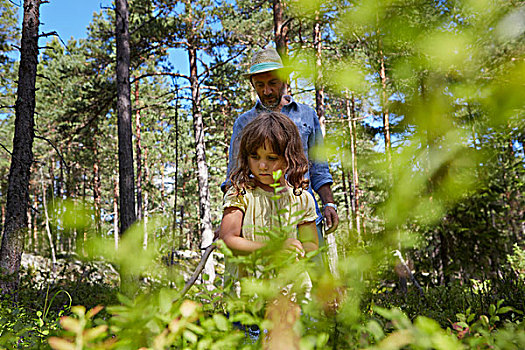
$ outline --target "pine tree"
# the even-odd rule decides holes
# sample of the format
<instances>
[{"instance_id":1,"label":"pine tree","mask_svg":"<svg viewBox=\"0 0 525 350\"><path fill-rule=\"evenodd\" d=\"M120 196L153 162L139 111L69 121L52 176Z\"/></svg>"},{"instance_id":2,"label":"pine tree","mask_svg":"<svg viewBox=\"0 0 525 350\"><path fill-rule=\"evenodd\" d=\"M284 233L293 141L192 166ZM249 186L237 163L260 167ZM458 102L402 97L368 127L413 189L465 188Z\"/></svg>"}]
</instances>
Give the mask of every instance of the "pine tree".
<instances>
[{"instance_id":1,"label":"pine tree","mask_svg":"<svg viewBox=\"0 0 525 350\"><path fill-rule=\"evenodd\" d=\"M1 294L13 293L18 288L18 277L24 245L24 238L28 227L27 212L29 201L29 184L30 172L33 161L34 116L35 104L35 87L38 59L38 39L40 0L25 0L24 5L24 15L22 28L21 53L18 80L17 99L15 107L16 112L14 137L6 205L6 218L0 252L0 265L1 273L5 276L0 281Z\"/></svg>"}]
</instances>

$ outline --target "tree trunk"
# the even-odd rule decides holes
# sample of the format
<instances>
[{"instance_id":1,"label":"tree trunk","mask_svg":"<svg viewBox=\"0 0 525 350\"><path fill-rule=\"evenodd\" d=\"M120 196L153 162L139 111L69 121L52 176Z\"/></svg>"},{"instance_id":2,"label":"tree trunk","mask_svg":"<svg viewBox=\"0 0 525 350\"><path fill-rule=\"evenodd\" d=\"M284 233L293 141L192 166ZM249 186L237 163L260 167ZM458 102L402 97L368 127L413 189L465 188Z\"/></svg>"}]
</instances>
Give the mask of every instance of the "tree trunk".
<instances>
[{"instance_id":1,"label":"tree trunk","mask_svg":"<svg viewBox=\"0 0 525 350\"><path fill-rule=\"evenodd\" d=\"M143 246L145 250L148 245L149 234L147 229L148 219L148 191L144 191L142 220L143 220L143 233L144 237ZM149 175L149 169L147 164L148 156L148 151L146 147L144 147L144 183L147 187ZM152 238L154 243L154 235Z\"/></svg>"},{"instance_id":2,"label":"tree trunk","mask_svg":"<svg viewBox=\"0 0 525 350\"><path fill-rule=\"evenodd\" d=\"M120 229L119 234L122 236L125 232L136 220L133 151L132 137L131 102L129 77L130 57L130 46L129 41L128 18L129 17L127 0L116 0L116 34L117 56L117 101L118 123L119 170L120 202ZM137 290L137 286L138 278L131 273L131 266L120 266L121 282L121 289L124 294L129 297L133 297Z\"/></svg>"},{"instance_id":3,"label":"tree trunk","mask_svg":"<svg viewBox=\"0 0 525 350\"><path fill-rule=\"evenodd\" d=\"M350 203L348 197L349 197L348 193L349 193L348 189L346 176L345 167L346 166L342 165L341 170L341 177L343 189L344 201L346 212L347 229L349 230L349 231L353 229L352 211L351 210L349 203Z\"/></svg>"},{"instance_id":4,"label":"tree trunk","mask_svg":"<svg viewBox=\"0 0 525 350\"><path fill-rule=\"evenodd\" d=\"M193 47L189 47L188 50L190 66L190 78L192 98L193 126L194 130L197 170L199 194L200 230L202 239L201 242L201 251L213 243L213 233L212 226L210 197L208 183L208 166L206 161L203 118L200 109L200 96L197 71L197 50ZM209 282L213 283L215 276L213 256L208 259L203 272L209 276Z\"/></svg>"},{"instance_id":5,"label":"tree trunk","mask_svg":"<svg viewBox=\"0 0 525 350\"><path fill-rule=\"evenodd\" d=\"M34 136L35 87L38 59L38 40L40 0L25 0L22 30L21 49L21 55L19 68L17 98L15 105L15 132L13 142L13 149L8 180L8 188L6 208L6 218L0 252L0 272L3 276L0 281L1 294L11 294L17 289L19 280L19 271L24 245L24 236L27 229L27 210L29 202L29 188L30 170L33 160L32 148Z\"/></svg>"},{"instance_id":6,"label":"tree trunk","mask_svg":"<svg viewBox=\"0 0 525 350\"><path fill-rule=\"evenodd\" d=\"M315 51L316 61L315 74L316 110L319 120L323 136L325 136L326 132L326 120L325 113L324 96L324 92L322 66L322 37L321 24L319 20L319 16L320 15L316 14L316 20L314 25L313 36L313 42Z\"/></svg>"},{"instance_id":7,"label":"tree trunk","mask_svg":"<svg viewBox=\"0 0 525 350\"><path fill-rule=\"evenodd\" d=\"M160 202L162 217L166 219L166 206L165 199L166 194L165 177L165 168L163 160L161 160L160 164L161 182L161 186L160 193L161 197ZM165 236L166 232L165 225L162 225L161 232L162 237L163 239L167 238Z\"/></svg>"},{"instance_id":8,"label":"tree trunk","mask_svg":"<svg viewBox=\"0 0 525 350\"><path fill-rule=\"evenodd\" d=\"M93 169L93 192L94 210L95 228L97 236L101 234L101 191L100 168L99 161L98 148L96 138L93 134L93 154L94 158Z\"/></svg>"},{"instance_id":9,"label":"tree trunk","mask_svg":"<svg viewBox=\"0 0 525 350\"><path fill-rule=\"evenodd\" d=\"M353 94L350 99L347 91L346 96L346 108L348 123L350 138L351 165L352 173L352 203L353 217L355 221L355 226L357 234L357 238L358 242L361 242L362 233L361 230L361 217L359 203L360 192L359 191L359 181L357 167L356 144L357 135L356 132L355 109L355 100Z\"/></svg>"},{"instance_id":10,"label":"tree trunk","mask_svg":"<svg viewBox=\"0 0 525 350\"><path fill-rule=\"evenodd\" d=\"M273 0L273 4L274 30L275 41L276 45L276 49L279 54L286 64L288 56L287 42L288 26L284 25L283 18L283 5L281 0Z\"/></svg>"},{"instance_id":11,"label":"tree trunk","mask_svg":"<svg viewBox=\"0 0 525 350\"><path fill-rule=\"evenodd\" d=\"M40 252L41 247L40 244L40 240L38 234L37 215L32 212L32 208L29 208L28 212L31 213L30 216L32 219L31 230L28 231L29 234L33 236L33 251ZM30 181L30 187L32 191L33 199L32 207L37 208L38 206L38 187L36 183Z\"/></svg>"},{"instance_id":12,"label":"tree trunk","mask_svg":"<svg viewBox=\"0 0 525 350\"><path fill-rule=\"evenodd\" d=\"M116 0L116 31L117 53L117 102L118 124L119 171L120 201L120 236L124 233L128 227L136 221L135 204L134 172L133 155L131 117L131 105L129 76L130 56L128 21L128 5L127 0Z\"/></svg>"},{"instance_id":13,"label":"tree trunk","mask_svg":"<svg viewBox=\"0 0 525 350\"><path fill-rule=\"evenodd\" d=\"M47 236L49 241L52 260L52 265L53 263L52 269L55 273L56 265L56 258L55 247L51 230L49 221L49 217L47 204L46 191L42 169L40 167L41 186L42 190L42 200L43 208L45 216L45 227Z\"/></svg>"},{"instance_id":14,"label":"tree trunk","mask_svg":"<svg viewBox=\"0 0 525 350\"><path fill-rule=\"evenodd\" d=\"M321 25L318 19L318 14L314 25L313 38L316 57L315 80L316 110L323 136L323 138L326 134L326 124L324 100L324 92L322 68L322 46ZM326 236L326 243L328 247L328 258L330 270L335 274L337 271L338 254L337 250L337 246L334 233L333 233Z\"/></svg>"},{"instance_id":15,"label":"tree trunk","mask_svg":"<svg viewBox=\"0 0 525 350\"><path fill-rule=\"evenodd\" d=\"M380 45L379 55L380 59L380 74L382 90L381 97L383 126L385 149L385 151L390 177L392 174L391 143L390 125L388 104L387 81L385 62L382 49Z\"/></svg>"},{"instance_id":16,"label":"tree trunk","mask_svg":"<svg viewBox=\"0 0 525 350\"><path fill-rule=\"evenodd\" d=\"M118 177L115 176L114 180L113 193L113 226L114 242L114 246L115 250L118 250L119 240L119 226L118 213L119 215L118 208Z\"/></svg>"},{"instance_id":17,"label":"tree trunk","mask_svg":"<svg viewBox=\"0 0 525 350\"><path fill-rule=\"evenodd\" d=\"M178 112L179 105L178 104L178 88L176 92L175 111L175 164L174 187L174 196L173 213L172 236L173 241L172 252L173 254L176 249L180 249L182 244L182 227L180 230L180 234L177 240L177 211L178 189L179 165L179 149L178 145L179 135ZM183 219L181 216L181 223Z\"/></svg>"},{"instance_id":18,"label":"tree trunk","mask_svg":"<svg viewBox=\"0 0 525 350\"><path fill-rule=\"evenodd\" d=\"M137 178L137 196L136 194L137 202L136 204L137 208L137 219L142 221L143 217L143 208L142 185L142 158L141 135L141 121L139 109L139 82L137 79L135 82L135 103L136 109L135 113L136 119L136 125L135 123L136 131L135 135L136 145L136 150Z\"/></svg>"}]
</instances>

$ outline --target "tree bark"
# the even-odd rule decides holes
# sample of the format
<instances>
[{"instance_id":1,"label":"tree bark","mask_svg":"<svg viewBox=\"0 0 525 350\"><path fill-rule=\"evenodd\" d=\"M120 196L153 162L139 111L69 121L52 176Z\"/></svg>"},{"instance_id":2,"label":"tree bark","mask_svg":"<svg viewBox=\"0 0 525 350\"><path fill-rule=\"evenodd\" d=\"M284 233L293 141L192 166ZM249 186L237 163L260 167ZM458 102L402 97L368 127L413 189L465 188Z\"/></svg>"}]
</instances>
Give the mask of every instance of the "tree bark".
<instances>
[{"instance_id":1,"label":"tree bark","mask_svg":"<svg viewBox=\"0 0 525 350\"><path fill-rule=\"evenodd\" d=\"M93 168L93 191L94 211L95 227L97 236L101 234L101 187L99 157L98 152L98 148L96 138L93 134L93 155L94 159Z\"/></svg>"},{"instance_id":2,"label":"tree bark","mask_svg":"<svg viewBox=\"0 0 525 350\"><path fill-rule=\"evenodd\" d=\"M15 105L15 132L13 142L13 149L8 180L8 188L6 210L6 217L2 241L0 249L0 273L4 275L0 282L1 294L11 294L18 288L20 264L24 246L24 236L27 229L27 210L29 202L29 188L30 170L33 160L33 154L32 149L34 137L35 88L38 58L38 40L40 0L25 0L22 30L20 67L19 68L17 98Z\"/></svg>"},{"instance_id":3,"label":"tree bark","mask_svg":"<svg viewBox=\"0 0 525 350\"><path fill-rule=\"evenodd\" d=\"M276 47L277 51L286 64L288 56L287 42L288 26L284 24L283 17L283 5L281 0L274 0L272 5L273 9L274 25L274 32Z\"/></svg>"},{"instance_id":4,"label":"tree bark","mask_svg":"<svg viewBox=\"0 0 525 350\"><path fill-rule=\"evenodd\" d=\"M117 101L118 123L119 170L120 204L120 236L124 233L128 227L132 225L136 220L134 174L131 113L131 104L129 74L130 58L129 33L128 24L128 5L127 0L116 0L116 32L117 54Z\"/></svg>"},{"instance_id":5,"label":"tree bark","mask_svg":"<svg viewBox=\"0 0 525 350\"><path fill-rule=\"evenodd\" d=\"M144 191L142 219L143 221L143 234L144 236L143 241L143 245L144 249L147 249L148 243L149 235L147 227L148 221L148 198L149 191ZM148 158L148 149L144 146L144 184L147 185L149 180L149 169L147 164ZM154 243L154 235L152 238Z\"/></svg>"},{"instance_id":6,"label":"tree bark","mask_svg":"<svg viewBox=\"0 0 525 350\"><path fill-rule=\"evenodd\" d=\"M56 267L56 255L54 242L53 237L51 230L47 204L46 191L42 169L41 167L40 172L41 181L42 195L42 200L43 208L45 216L45 227L50 246L52 261L52 268L54 274Z\"/></svg>"},{"instance_id":7,"label":"tree bark","mask_svg":"<svg viewBox=\"0 0 525 350\"><path fill-rule=\"evenodd\" d=\"M143 220L143 211L142 178L142 157L141 134L141 119L139 109L139 82L137 79L135 82L135 104L136 108L135 115L135 127L136 131L135 135L136 147L136 153L137 175L137 196L136 194L137 202L136 204L137 208L137 220Z\"/></svg>"},{"instance_id":8,"label":"tree bark","mask_svg":"<svg viewBox=\"0 0 525 350\"><path fill-rule=\"evenodd\" d=\"M121 237L129 227L136 221L134 168L133 155L132 130L131 102L129 74L130 60L130 50L128 20L129 15L127 0L116 0L116 34L117 56L117 97L118 131L119 165L120 228L119 233ZM124 294L129 297L133 297L137 290L138 277L133 275L131 266L120 266L121 282L121 289Z\"/></svg>"},{"instance_id":9,"label":"tree bark","mask_svg":"<svg viewBox=\"0 0 525 350\"><path fill-rule=\"evenodd\" d=\"M178 102L179 95L178 94L178 89L176 90L175 113L175 163L174 186L174 196L173 213L172 236L173 242L172 251L173 254L176 249L180 249L182 242L182 227L180 230L180 234L177 240L177 212L178 188L179 166L179 149L178 145L179 135L178 112L179 107ZM183 219L181 216L181 224Z\"/></svg>"},{"instance_id":10,"label":"tree bark","mask_svg":"<svg viewBox=\"0 0 525 350\"><path fill-rule=\"evenodd\" d=\"M382 89L381 96L382 114L385 150L390 177L392 172L391 145L391 138L390 125L388 104L387 83L387 77L386 73L385 62L382 49L380 44L379 54L380 64L380 71L381 85Z\"/></svg>"},{"instance_id":11,"label":"tree bark","mask_svg":"<svg viewBox=\"0 0 525 350\"><path fill-rule=\"evenodd\" d=\"M350 138L351 165L352 173L352 205L353 217L355 221L355 227L356 229L358 242L360 242L362 237L361 226L361 218L359 205L360 200L359 180L357 168L356 143L357 136L356 132L355 111L355 100L353 95L350 97L346 92L346 108Z\"/></svg>"},{"instance_id":12,"label":"tree bark","mask_svg":"<svg viewBox=\"0 0 525 350\"><path fill-rule=\"evenodd\" d=\"M197 52L196 48L189 46L188 51L190 66L190 79L192 98L193 123L195 143L199 194L200 229L202 237L201 244L201 251L212 244L214 235L212 230L211 209L208 179L208 166L206 161L204 133L204 126L202 114L200 110L200 96L198 80L197 61ZM213 256L207 261L203 272L210 277L209 281L213 282L215 276Z\"/></svg>"},{"instance_id":13,"label":"tree bark","mask_svg":"<svg viewBox=\"0 0 525 350\"><path fill-rule=\"evenodd\" d=\"M119 215L118 208L118 187L119 189L118 182L118 178L116 177L114 178L113 195L113 228L114 242L114 246L115 250L118 250L119 240L119 226L118 213Z\"/></svg>"},{"instance_id":14,"label":"tree bark","mask_svg":"<svg viewBox=\"0 0 525 350\"><path fill-rule=\"evenodd\" d=\"M317 12L313 33L313 39L316 57L315 78L315 87L316 109L323 137L326 135L326 123L324 99L324 92L322 68L322 39L321 24L319 21L319 15ZM337 245L335 239L335 234L332 233L326 236L326 243L328 247L328 257L330 270L335 274L337 273L337 266L338 258Z\"/></svg>"},{"instance_id":15,"label":"tree bark","mask_svg":"<svg viewBox=\"0 0 525 350\"><path fill-rule=\"evenodd\" d=\"M344 201L346 212L347 229L349 230L349 231L353 229L353 225L352 214L350 206L348 197L349 197L348 193L349 193L348 189L346 176L345 167L346 166L342 165L341 170L341 177L343 189Z\"/></svg>"},{"instance_id":16,"label":"tree bark","mask_svg":"<svg viewBox=\"0 0 525 350\"><path fill-rule=\"evenodd\" d=\"M321 24L319 20L319 14L316 14L316 20L314 24L313 36L313 40L315 52L316 61L315 74L316 110L319 120L323 136L325 136L326 132L326 120L325 113L324 96L324 92L322 66L322 37Z\"/></svg>"}]
</instances>

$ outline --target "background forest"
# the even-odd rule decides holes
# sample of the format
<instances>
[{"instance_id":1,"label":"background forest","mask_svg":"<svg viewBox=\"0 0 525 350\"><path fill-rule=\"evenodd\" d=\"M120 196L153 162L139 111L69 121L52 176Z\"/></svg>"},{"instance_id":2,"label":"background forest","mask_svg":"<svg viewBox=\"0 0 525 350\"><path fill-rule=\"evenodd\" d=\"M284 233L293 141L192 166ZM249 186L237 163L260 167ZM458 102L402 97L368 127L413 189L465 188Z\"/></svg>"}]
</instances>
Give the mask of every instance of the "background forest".
<instances>
[{"instance_id":1,"label":"background forest","mask_svg":"<svg viewBox=\"0 0 525 350\"><path fill-rule=\"evenodd\" d=\"M11 249L6 242L7 199L13 155L20 60L13 52L21 47L22 30L17 19L18 3L0 0L0 204L2 219L2 268L15 250L24 253L15 299L4 297L0 303L0 349L37 348L71 349L260 348L262 343L233 330L233 320L266 328L264 302L272 299L276 281L292 281L294 272L283 262L264 272L260 281L247 281L241 304L223 302L222 261L227 249L212 254L215 267L182 299L179 293L222 216L222 195L219 186L225 179L230 137L235 117L254 106L256 96L243 76L254 52L268 45L275 46L290 68L290 95L316 109L325 134L326 147L318 152L329 159L341 224L328 241L331 272L318 272L314 263L305 262L314 282L311 299L305 298L296 329L302 349L347 348L417 349L488 348L514 349L525 348L525 202L524 103L525 59L525 4L517 0L389 0L355 1L333 0L189 1L129 0L129 76L133 157L132 210L138 221L123 232L119 158L117 48L115 7L101 9L92 19L85 39L63 40L52 33L40 33L35 99L33 157L30 171L26 226L20 229L22 244ZM133 297L118 294L118 275L112 266L140 277L140 291ZM189 71L183 74L172 66L168 55L175 49L187 56ZM58 261L77 264L78 270L64 270ZM255 256L250 261L256 265L269 257Z\"/></svg>"}]
</instances>

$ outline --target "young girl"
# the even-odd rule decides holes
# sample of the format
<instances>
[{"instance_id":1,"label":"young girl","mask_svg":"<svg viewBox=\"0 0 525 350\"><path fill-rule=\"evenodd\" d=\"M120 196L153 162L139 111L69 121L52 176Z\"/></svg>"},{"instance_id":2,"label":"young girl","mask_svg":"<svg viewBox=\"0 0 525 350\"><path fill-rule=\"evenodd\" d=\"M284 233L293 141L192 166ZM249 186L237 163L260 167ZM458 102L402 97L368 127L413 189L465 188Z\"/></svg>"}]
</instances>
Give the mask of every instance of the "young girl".
<instances>
[{"instance_id":1,"label":"young girl","mask_svg":"<svg viewBox=\"0 0 525 350\"><path fill-rule=\"evenodd\" d=\"M219 232L220 237L235 254L248 254L265 246L270 237L256 233L261 228L275 227L278 223L276 218L278 209L289 209L281 215L283 223L292 218L299 218L296 232L292 232L283 245L283 249L294 251L301 257L307 252L318 249L318 241L315 223L317 216L313 197L306 191L309 181L303 177L308 170L308 162L304 154L301 139L296 125L286 116L277 112L267 112L259 115L244 128L240 141L236 168L232 172L230 178L232 185L225 195L223 216ZM241 267L227 263L226 270L228 277L238 280L246 274ZM280 170L283 174L279 180L282 189L278 200L272 199L275 195L274 188L270 185L274 183L273 173ZM293 215L302 210L303 214Z\"/></svg>"}]
</instances>

